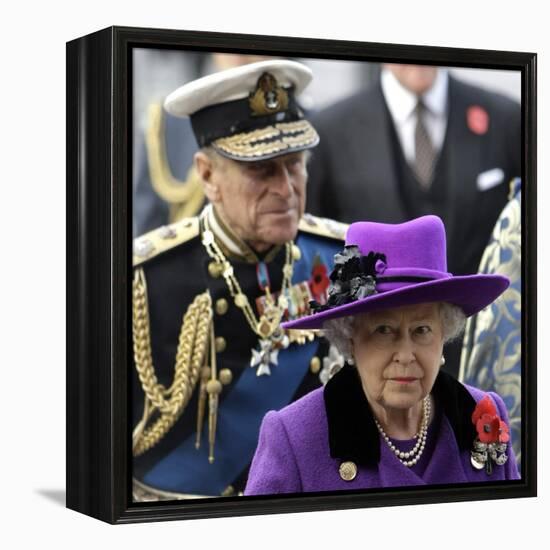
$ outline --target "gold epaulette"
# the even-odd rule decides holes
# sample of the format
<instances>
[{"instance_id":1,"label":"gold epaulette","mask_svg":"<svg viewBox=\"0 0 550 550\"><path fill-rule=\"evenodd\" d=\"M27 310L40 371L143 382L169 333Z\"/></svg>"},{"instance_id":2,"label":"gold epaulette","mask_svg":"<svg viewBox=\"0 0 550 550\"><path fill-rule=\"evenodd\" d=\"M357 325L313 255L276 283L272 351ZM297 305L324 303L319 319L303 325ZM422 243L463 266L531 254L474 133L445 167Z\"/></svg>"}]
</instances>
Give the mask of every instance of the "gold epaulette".
<instances>
[{"instance_id":1,"label":"gold epaulette","mask_svg":"<svg viewBox=\"0 0 550 550\"><path fill-rule=\"evenodd\" d=\"M299 230L321 236L339 240L345 240L346 233L349 225L327 218L317 217L307 213L305 213L299 223Z\"/></svg>"},{"instance_id":2,"label":"gold epaulette","mask_svg":"<svg viewBox=\"0 0 550 550\"><path fill-rule=\"evenodd\" d=\"M195 237L199 234L199 217L192 217L180 220L170 225L163 226L147 233L135 239L133 245L133 266L136 267L153 258Z\"/></svg>"}]
</instances>

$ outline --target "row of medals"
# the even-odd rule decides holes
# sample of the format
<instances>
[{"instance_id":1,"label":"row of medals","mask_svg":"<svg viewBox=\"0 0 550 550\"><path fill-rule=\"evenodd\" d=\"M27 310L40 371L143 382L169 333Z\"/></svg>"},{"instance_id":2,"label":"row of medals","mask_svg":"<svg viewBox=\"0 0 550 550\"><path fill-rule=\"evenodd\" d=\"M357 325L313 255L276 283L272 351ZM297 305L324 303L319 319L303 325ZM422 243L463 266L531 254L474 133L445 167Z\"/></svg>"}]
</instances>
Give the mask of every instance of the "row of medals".
<instances>
[{"instance_id":1,"label":"row of medals","mask_svg":"<svg viewBox=\"0 0 550 550\"><path fill-rule=\"evenodd\" d=\"M289 310L291 319L295 317L294 313L300 310L291 296L291 292L302 294L302 298L307 304L311 298L305 285L295 285L287 290L288 296L284 292L284 288L275 300L269 289L263 297L265 304L263 311L255 327L251 327L260 337L257 348L251 350L250 368L257 368L256 376L271 375L271 365L277 365L279 350L288 348L292 343L302 344L313 341L316 332L308 330L295 330L287 331L281 328L280 324L283 318L285 311ZM249 299L244 294L235 294L234 299L235 305L244 311ZM213 271L223 274L224 265L217 260L212 267ZM299 259L300 251L294 244L292 252L294 259ZM206 238L205 246L211 243L213 239L211 233ZM283 269L292 268L288 264Z\"/></svg>"},{"instance_id":2,"label":"row of medals","mask_svg":"<svg viewBox=\"0 0 550 550\"><path fill-rule=\"evenodd\" d=\"M258 344L258 348L251 350L250 367L257 368L256 376L271 375L270 366L278 364L278 353L280 349L286 349L291 343L303 344L314 339L315 331L299 330L293 330L287 331L281 328L280 324L286 311L293 305L291 296L287 296L282 292L278 297L276 303L273 297L268 291L265 296L265 308L257 324L256 331L261 337ZM299 310L298 306L290 309ZM306 300L312 299L308 295ZM295 317L291 313L290 318Z\"/></svg>"}]
</instances>

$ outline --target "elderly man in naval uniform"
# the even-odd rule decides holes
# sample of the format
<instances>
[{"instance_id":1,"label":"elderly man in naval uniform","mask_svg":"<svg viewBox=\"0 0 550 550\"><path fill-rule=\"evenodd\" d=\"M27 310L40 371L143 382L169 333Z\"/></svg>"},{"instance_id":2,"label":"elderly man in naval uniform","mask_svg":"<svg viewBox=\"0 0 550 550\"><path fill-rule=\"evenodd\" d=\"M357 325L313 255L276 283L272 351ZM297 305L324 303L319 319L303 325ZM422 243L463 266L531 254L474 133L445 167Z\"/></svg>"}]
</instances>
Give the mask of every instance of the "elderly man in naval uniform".
<instances>
[{"instance_id":1,"label":"elderly man in naval uniform","mask_svg":"<svg viewBox=\"0 0 550 550\"><path fill-rule=\"evenodd\" d=\"M330 268L345 235L346 226L325 218L317 218L304 213L309 151L320 139L295 100L312 79L311 71L300 63L274 59L226 70L183 85L165 99L165 108L171 115L189 117L199 149L193 159L209 202L200 215L152 231L134 241L133 320L134 369L133 374L133 449L134 501L161 500L239 495L244 487L262 419L268 410L279 409L325 382L343 360L318 334L310 331L284 331L279 323L309 314L309 301L325 302Z\"/></svg>"}]
</instances>

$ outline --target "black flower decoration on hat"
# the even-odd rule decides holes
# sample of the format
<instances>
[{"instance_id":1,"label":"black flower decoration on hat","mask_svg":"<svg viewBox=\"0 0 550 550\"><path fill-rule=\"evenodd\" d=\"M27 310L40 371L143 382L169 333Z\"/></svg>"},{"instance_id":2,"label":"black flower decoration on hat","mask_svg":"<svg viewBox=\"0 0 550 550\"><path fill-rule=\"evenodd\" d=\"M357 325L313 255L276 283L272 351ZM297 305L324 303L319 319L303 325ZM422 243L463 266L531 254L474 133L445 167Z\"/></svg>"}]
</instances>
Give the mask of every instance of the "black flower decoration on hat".
<instances>
[{"instance_id":1,"label":"black flower decoration on hat","mask_svg":"<svg viewBox=\"0 0 550 550\"><path fill-rule=\"evenodd\" d=\"M310 302L310 307L313 313L317 313L367 297L376 293L377 276L386 270L386 258L384 254L371 252L366 256L362 256L358 247L354 245L348 245L339 253L334 256L335 267L330 275L331 284L329 288L327 303L322 305L314 300Z\"/></svg>"}]
</instances>

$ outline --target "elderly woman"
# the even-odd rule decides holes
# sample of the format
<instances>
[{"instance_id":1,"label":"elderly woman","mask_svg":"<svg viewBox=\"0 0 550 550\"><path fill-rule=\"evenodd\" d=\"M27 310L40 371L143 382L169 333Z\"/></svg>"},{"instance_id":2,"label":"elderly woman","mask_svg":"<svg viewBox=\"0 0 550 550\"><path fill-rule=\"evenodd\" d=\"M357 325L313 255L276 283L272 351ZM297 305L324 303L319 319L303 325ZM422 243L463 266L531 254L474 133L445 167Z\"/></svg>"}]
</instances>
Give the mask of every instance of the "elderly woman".
<instances>
[{"instance_id":1,"label":"elderly woman","mask_svg":"<svg viewBox=\"0 0 550 550\"><path fill-rule=\"evenodd\" d=\"M452 276L446 269L446 243L443 223L436 216L426 216L406 223L395 225L361 222L350 225L344 251L336 256L328 302L323 305L313 303L314 314L282 325L288 329L323 329L327 337L345 357L347 364L332 376L324 388L316 390L278 412L271 411L264 418L246 489L247 495L509 480L519 478L516 461L510 444L506 409L501 397L460 383L440 370L444 344L461 333L467 318L490 304L508 287L508 279L497 275Z\"/></svg>"}]
</instances>

